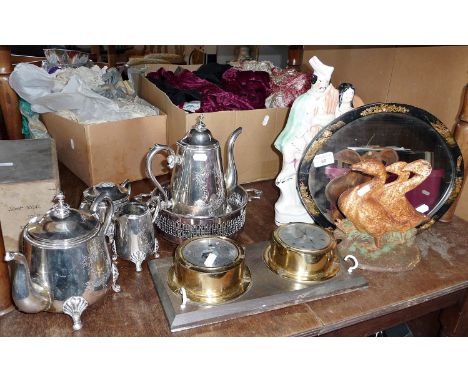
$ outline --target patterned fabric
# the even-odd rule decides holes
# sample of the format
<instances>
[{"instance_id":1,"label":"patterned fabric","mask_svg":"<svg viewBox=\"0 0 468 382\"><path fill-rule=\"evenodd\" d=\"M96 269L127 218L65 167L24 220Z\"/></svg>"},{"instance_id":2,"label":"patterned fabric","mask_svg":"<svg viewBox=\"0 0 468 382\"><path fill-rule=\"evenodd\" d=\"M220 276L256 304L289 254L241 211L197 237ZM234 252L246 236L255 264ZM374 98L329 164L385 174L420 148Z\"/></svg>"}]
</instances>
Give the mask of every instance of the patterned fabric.
<instances>
[{"instance_id":1,"label":"patterned fabric","mask_svg":"<svg viewBox=\"0 0 468 382\"><path fill-rule=\"evenodd\" d=\"M272 71L271 80L271 86L272 94L266 99L265 106L268 108L291 107L295 99L310 89L311 85L312 73L302 73L292 68L281 69L276 67Z\"/></svg>"},{"instance_id":2,"label":"patterned fabric","mask_svg":"<svg viewBox=\"0 0 468 382\"><path fill-rule=\"evenodd\" d=\"M262 71L266 72L271 75L272 71L275 67L273 63L269 61L268 61L267 61L245 60L247 61L237 62L232 62L232 65L239 69L239 70L246 71Z\"/></svg>"}]
</instances>

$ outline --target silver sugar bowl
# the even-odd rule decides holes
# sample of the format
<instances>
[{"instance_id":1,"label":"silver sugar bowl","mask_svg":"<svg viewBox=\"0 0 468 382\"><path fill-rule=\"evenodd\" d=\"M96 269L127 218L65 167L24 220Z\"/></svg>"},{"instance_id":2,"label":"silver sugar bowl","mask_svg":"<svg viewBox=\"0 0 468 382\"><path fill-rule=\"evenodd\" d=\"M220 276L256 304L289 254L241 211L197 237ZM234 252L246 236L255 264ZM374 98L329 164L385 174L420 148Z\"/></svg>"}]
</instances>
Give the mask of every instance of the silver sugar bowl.
<instances>
[{"instance_id":1,"label":"silver sugar bowl","mask_svg":"<svg viewBox=\"0 0 468 382\"><path fill-rule=\"evenodd\" d=\"M79 208L85 210L89 210L96 199L99 195L103 194L109 197L112 201L114 208L114 214L127 203L129 203L131 191L131 184L128 179L119 184L115 184L111 182L102 182L96 185L90 187L83 191L82 201ZM106 204L101 202L98 207L98 214L102 222L103 221L107 208Z\"/></svg>"},{"instance_id":2,"label":"silver sugar bowl","mask_svg":"<svg viewBox=\"0 0 468 382\"><path fill-rule=\"evenodd\" d=\"M43 311L64 313L72 317L74 330L82 329L81 315L88 306L102 299L111 285L110 281L112 275L112 288L117 292L121 288L116 284L118 275L117 267L112 263L105 235L106 231L111 223L113 212L113 204L110 198L103 194L96 198L89 211L72 209L65 203L63 194L59 193L56 197L57 203L44 216L31 219L24 229L22 235L22 252L7 252L4 260L11 263L12 298L19 310L28 313L35 313ZM101 224L97 211L100 203L105 203L107 207L104 223Z\"/></svg>"}]
</instances>

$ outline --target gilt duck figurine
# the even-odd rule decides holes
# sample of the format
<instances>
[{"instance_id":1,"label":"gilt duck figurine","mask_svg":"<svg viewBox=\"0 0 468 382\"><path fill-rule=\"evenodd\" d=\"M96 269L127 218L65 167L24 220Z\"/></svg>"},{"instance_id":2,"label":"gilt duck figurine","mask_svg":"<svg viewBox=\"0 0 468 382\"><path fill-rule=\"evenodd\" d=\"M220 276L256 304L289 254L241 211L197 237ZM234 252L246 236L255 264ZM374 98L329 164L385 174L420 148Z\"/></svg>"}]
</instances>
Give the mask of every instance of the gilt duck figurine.
<instances>
[{"instance_id":1,"label":"gilt duck figurine","mask_svg":"<svg viewBox=\"0 0 468 382\"><path fill-rule=\"evenodd\" d=\"M431 166L428 161L418 160L409 164L405 162L400 161L386 167L386 171L397 175L399 177L392 182L385 185L382 193L379 197L380 203L384 206L394 219L400 223L400 230L405 231L415 227L427 218L427 216L417 211L409 202L405 195L409 191L413 189L423 182L429 175L431 171ZM411 173L414 173L414 176L410 178Z\"/></svg>"},{"instance_id":2,"label":"gilt duck figurine","mask_svg":"<svg viewBox=\"0 0 468 382\"><path fill-rule=\"evenodd\" d=\"M352 188L371 179L371 177L362 173L355 171L350 171L333 179L328 183L325 189L325 195L330 204L331 215L334 220L344 217L337 208L337 201L340 195L347 190ZM362 155L351 149L344 149L335 154L335 159L338 163L338 168L344 168L343 164L350 166L363 160L374 159L379 160L386 165L390 165L398 160L398 155L396 151L390 148L385 148L380 151L370 151Z\"/></svg>"},{"instance_id":3,"label":"gilt duck figurine","mask_svg":"<svg viewBox=\"0 0 468 382\"><path fill-rule=\"evenodd\" d=\"M341 211L354 225L360 231L370 234L374 239L377 247L380 247L380 242L381 238L385 233L395 231L395 227L398 223L393 219L384 206L380 203L378 198L382 193L386 180L387 175L384 164L380 160L370 159L357 163L352 166L352 171L359 171L374 178L353 188L341 194L338 200L338 205Z\"/></svg>"}]
</instances>

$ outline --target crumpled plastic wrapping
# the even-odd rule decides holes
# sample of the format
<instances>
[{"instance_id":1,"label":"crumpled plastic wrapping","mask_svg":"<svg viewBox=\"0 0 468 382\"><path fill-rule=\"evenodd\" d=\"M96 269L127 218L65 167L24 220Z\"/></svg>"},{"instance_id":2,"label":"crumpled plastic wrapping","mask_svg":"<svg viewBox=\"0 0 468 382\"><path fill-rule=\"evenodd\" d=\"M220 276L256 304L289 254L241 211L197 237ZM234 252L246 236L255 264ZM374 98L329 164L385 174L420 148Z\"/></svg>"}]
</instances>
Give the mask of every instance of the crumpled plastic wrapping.
<instances>
[{"instance_id":1,"label":"crumpled plastic wrapping","mask_svg":"<svg viewBox=\"0 0 468 382\"><path fill-rule=\"evenodd\" d=\"M159 115L159 109L129 94L117 70L104 70L96 66L89 68L85 67L60 69L49 75L44 69L31 64L19 63L9 77L9 84L18 94L22 98L31 104L31 110L37 113L60 112L81 123L96 123L129 119L151 115Z\"/></svg>"}]
</instances>

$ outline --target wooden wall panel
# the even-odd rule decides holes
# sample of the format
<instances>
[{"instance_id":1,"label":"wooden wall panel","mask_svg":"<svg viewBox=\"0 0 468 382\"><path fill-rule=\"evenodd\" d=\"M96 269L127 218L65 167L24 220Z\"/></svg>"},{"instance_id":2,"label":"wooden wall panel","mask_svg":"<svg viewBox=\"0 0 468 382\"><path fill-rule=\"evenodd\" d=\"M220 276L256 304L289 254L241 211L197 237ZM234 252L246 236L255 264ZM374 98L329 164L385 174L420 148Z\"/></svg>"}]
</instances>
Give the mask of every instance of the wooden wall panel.
<instances>
[{"instance_id":1,"label":"wooden wall panel","mask_svg":"<svg viewBox=\"0 0 468 382\"><path fill-rule=\"evenodd\" d=\"M396 49L395 63L387 101L392 101L406 103L425 109L437 117L452 130L456 122L462 100L464 87L468 81L468 46L440 46L438 47L401 47Z\"/></svg>"}]
</instances>

